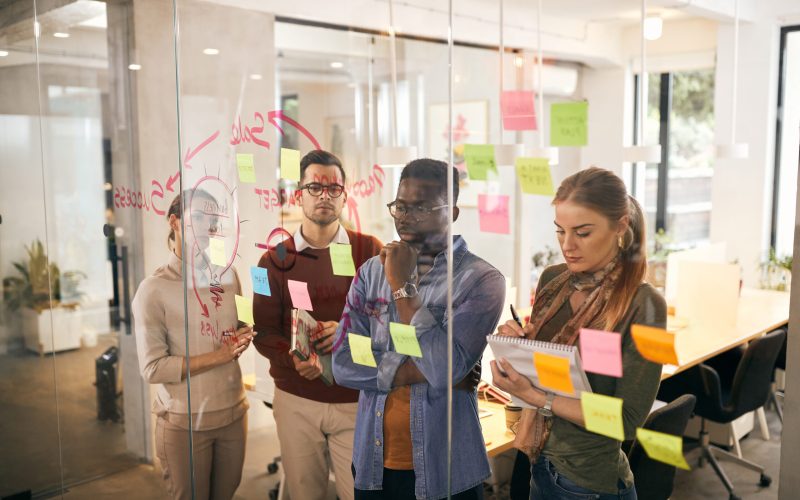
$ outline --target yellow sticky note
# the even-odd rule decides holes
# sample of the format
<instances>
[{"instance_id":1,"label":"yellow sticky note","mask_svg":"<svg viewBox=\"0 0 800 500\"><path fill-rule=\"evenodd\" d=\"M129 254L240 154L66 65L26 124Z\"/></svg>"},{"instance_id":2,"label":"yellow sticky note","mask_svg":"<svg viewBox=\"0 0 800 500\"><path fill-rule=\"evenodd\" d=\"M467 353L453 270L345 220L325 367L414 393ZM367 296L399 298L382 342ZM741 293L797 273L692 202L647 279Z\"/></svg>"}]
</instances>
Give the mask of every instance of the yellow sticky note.
<instances>
[{"instance_id":1,"label":"yellow sticky note","mask_svg":"<svg viewBox=\"0 0 800 500\"><path fill-rule=\"evenodd\" d=\"M348 333L348 340L352 357L354 363L372 367L377 367L376 361L372 352L371 343L371 339L372 338L352 333Z\"/></svg>"},{"instance_id":2,"label":"yellow sticky note","mask_svg":"<svg viewBox=\"0 0 800 500\"><path fill-rule=\"evenodd\" d=\"M236 160L240 183L256 183L254 161L254 154L236 154Z\"/></svg>"},{"instance_id":3,"label":"yellow sticky note","mask_svg":"<svg viewBox=\"0 0 800 500\"><path fill-rule=\"evenodd\" d=\"M564 357L554 356L538 352L533 352L533 360L538 376L539 383L545 388L569 394L573 394L574 390L570 375L569 359Z\"/></svg>"},{"instance_id":4,"label":"yellow sticky note","mask_svg":"<svg viewBox=\"0 0 800 500\"><path fill-rule=\"evenodd\" d=\"M638 351L644 358L659 364L668 364L679 365L675 349L675 335L664 329L649 326L634 324L631 328L631 332Z\"/></svg>"},{"instance_id":5,"label":"yellow sticky note","mask_svg":"<svg viewBox=\"0 0 800 500\"><path fill-rule=\"evenodd\" d=\"M300 151L281 147L280 166L281 178L300 182Z\"/></svg>"},{"instance_id":6,"label":"yellow sticky note","mask_svg":"<svg viewBox=\"0 0 800 500\"><path fill-rule=\"evenodd\" d=\"M225 240L221 238L213 238L213 237L209 239L209 250L211 263L218 266L225 266L227 263L227 259L225 247Z\"/></svg>"},{"instance_id":7,"label":"yellow sticky note","mask_svg":"<svg viewBox=\"0 0 800 500\"><path fill-rule=\"evenodd\" d=\"M636 435L637 439L643 447L649 458L669 464L687 470L691 470L684 457L682 449L682 439L681 437L650 430L641 428L637 428Z\"/></svg>"},{"instance_id":8,"label":"yellow sticky note","mask_svg":"<svg viewBox=\"0 0 800 500\"><path fill-rule=\"evenodd\" d=\"M615 439L619 441L624 441L624 433L622 417L622 412L623 400L619 398L587 392L582 392L581 397L581 403L586 430Z\"/></svg>"},{"instance_id":9,"label":"yellow sticky note","mask_svg":"<svg viewBox=\"0 0 800 500\"><path fill-rule=\"evenodd\" d=\"M414 326L394 322L390 322L390 334L392 338L396 352L407 355L422 358L422 353L416 334Z\"/></svg>"},{"instance_id":10,"label":"yellow sticky note","mask_svg":"<svg viewBox=\"0 0 800 500\"><path fill-rule=\"evenodd\" d=\"M348 244L333 244L329 246L332 266L334 275L345 276L355 276L355 267L352 255L352 246Z\"/></svg>"},{"instance_id":11,"label":"yellow sticky note","mask_svg":"<svg viewBox=\"0 0 800 500\"><path fill-rule=\"evenodd\" d=\"M533 194L550 196L555 194L549 162L548 158L524 158L520 157L515 160L516 173L521 186L522 192L528 194Z\"/></svg>"},{"instance_id":12,"label":"yellow sticky note","mask_svg":"<svg viewBox=\"0 0 800 500\"><path fill-rule=\"evenodd\" d=\"M243 297L239 295L235 295L235 302L237 310L237 316L239 320L250 325L254 324L253 310L252 303L252 299Z\"/></svg>"}]
</instances>

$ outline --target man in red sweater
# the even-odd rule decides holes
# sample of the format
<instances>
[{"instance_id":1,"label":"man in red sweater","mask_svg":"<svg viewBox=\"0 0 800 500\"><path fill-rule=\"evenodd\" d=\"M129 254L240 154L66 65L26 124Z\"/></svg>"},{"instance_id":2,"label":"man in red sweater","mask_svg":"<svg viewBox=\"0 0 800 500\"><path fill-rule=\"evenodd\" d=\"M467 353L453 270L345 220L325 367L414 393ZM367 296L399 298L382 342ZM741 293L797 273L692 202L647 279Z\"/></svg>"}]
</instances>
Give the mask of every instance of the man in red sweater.
<instances>
[{"instance_id":1,"label":"man in red sweater","mask_svg":"<svg viewBox=\"0 0 800 500\"><path fill-rule=\"evenodd\" d=\"M318 321L315 348L319 354L330 354L336 330L353 277L334 275L329 248L330 244L350 244L356 269L368 259L380 253L382 245L375 237L346 230L338 221L346 201L345 174L339 158L325 151L315 149L301 159L301 183L296 198L303 211L302 225L293 236L267 251L260 260L259 267L267 269L272 296L255 294L253 302L256 336L253 341L258 351L270 360L270 374L276 386L273 408L281 450L281 459L289 492L293 498L320 499L326 495L329 474L328 455L335 474L337 495L342 500L352 499L354 494L353 479L351 469L354 432L358 401L358 391L336 385L327 386L321 377L322 369L318 357L312 356L305 362L290 353L292 304L287 281L292 280L307 283L313 310L308 312Z\"/></svg>"}]
</instances>

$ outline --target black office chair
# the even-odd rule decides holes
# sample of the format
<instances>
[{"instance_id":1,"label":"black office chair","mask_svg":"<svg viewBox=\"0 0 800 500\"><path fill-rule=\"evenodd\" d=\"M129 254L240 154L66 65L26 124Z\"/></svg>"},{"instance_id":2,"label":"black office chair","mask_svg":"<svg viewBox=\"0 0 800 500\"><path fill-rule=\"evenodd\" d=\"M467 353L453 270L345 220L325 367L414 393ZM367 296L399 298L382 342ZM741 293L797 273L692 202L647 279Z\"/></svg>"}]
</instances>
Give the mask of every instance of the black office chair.
<instances>
[{"instance_id":1,"label":"black office chair","mask_svg":"<svg viewBox=\"0 0 800 500\"><path fill-rule=\"evenodd\" d=\"M675 467L649 458L643 448L638 442L634 441L628 454L628 458L635 481L637 496L640 500L667 500L672 493L675 473ZM696 403L696 396L685 394L650 414L644 424L643 428L678 436L682 436Z\"/></svg>"},{"instance_id":2,"label":"black office chair","mask_svg":"<svg viewBox=\"0 0 800 500\"><path fill-rule=\"evenodd\" d=\"M729 460L760 473L760 485L767 488L771 483L771 478L763 472L765 468L710 444L706 420L728 424L743 415L764 406L770 396L772 384L772 374L776 359L786 336L784 330L777 330L755 340L743 352L736 350L685 371L665 381L659 393L659 399L671 400L671 395L688 393L697 396L695 412L701 419L700 441L701 449L700 465L708 460L728 491L730 500L738 500L732 484L719 464L716 457ZM738 362L730 363L738 358Z\"/></svg>"},{"instance_id":3,"label":"black office chair","mask_svg":"<svg viewBox=\"0 0 800 500\"><path fill-rule=\"evenodd\" d=\"M784 394L783 390L773 386L770 396L770 400L774 405L778 416L781 423L783 423L783 411L782 404L779 399L783 400ZM786 367L786 354L787 342L785 339L776 360L775 369L782 369L785 373ZM774 385L775 382L775 371L774 369L772 379ZM786 331L783 327L780 331Z\"/></svg>"}]
</instances>

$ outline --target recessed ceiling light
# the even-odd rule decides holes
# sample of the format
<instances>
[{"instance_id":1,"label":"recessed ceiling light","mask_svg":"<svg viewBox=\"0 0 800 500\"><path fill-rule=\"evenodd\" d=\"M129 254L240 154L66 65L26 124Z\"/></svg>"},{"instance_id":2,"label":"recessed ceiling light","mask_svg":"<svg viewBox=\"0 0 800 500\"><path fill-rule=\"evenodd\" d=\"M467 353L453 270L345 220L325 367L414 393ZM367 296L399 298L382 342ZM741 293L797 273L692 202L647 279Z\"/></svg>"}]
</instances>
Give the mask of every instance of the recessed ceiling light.
<instances>
[{"instance_id":1,"label":"recessed ceiling light","mask_svg":"<svg viewBox=\"0 0 800 500\"><path fill-rule=\"evenodd\" d=\"M251 80L262 80L262 78L263 78L261 74L251 74L250 77Z\"/></svg>"},{"instance_id":2,"label":"recessed ceiling light","mask_svg":"<svg viewBox=\"0 0 800 500\"><path fill-rule=\"evenodd\" d=\"M215 48L206 48L202 51L206 55L215 55L219 54L219 50Z\"/></svg>"},{"instance_id":3,"label":"recessed ceiling light","mask_svg":"<svg viewBox=\"0 0 800 500\"><path fill-rule=\"evenodd\" d=\"M141 69L141 65L133 63L131 64L129 64L128 69L133 71L137 71Z\"/></svg>"},{"instance_id":4,"label":"recessed ceiling light","mask_svg":"<svg viewBox=\"0 0 800 500\"><path fill-rule=\"evenodd\" d=\"M514 64L518 67L522 67L524 60L522 56L518 55L516 57L515 55Z\"/></svg>"},{"instance_id":5,"label":"recessed ceiling light","mask_svg":"<svg viewBox=\"0 0 800 500\"><path fill-rule=\"evenodd\" d=\"M663 28L663 21L660 15L648 15L644 21L644 35L646 39L651 41L659 39L661 37Z\"/></svg>"},{"instance_id":6,"label":"recessed ceiling light","mask_svg":"<svg viewBox=\"0 0 800 500\"><path fill-rule=\"evenodd\" d=\"M330 67L336 69L343 68L344 64L343 63L338 61L335 61L330 63Z\"/></svg>"},{"instance_id":7,"label":"recessed ceiling light","mask_svg":"<svg viewBox=\"0 0 800 500\"><path fill-rule=\"evenodd\" d=\"M0 57L5 57L9 55L9 52L4 50L0 50Z\"/></svg>"},{"instance_id":8,"label":"recessed ceiling light","mask_svg":"<svg viewBox=\"0 0 800 500\"><path fill-rule=\"evenodd\" d=\"M61 32L55 32L54 34L53 32L53 36L57 38L69 38L70 36L70 34L69 33Z\"/></svg>"}]
</instances>

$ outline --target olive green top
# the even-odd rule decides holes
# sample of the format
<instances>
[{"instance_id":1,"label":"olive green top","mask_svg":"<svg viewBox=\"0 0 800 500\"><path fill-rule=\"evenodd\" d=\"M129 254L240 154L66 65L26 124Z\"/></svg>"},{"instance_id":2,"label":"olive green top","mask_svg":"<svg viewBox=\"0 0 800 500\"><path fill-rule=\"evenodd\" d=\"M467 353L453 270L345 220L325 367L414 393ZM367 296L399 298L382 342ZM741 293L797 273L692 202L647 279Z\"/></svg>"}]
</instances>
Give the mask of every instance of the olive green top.
<instances>
[{"instance_id":1,"label":"olive green top","mask_svg":"<svg viewBox=\"0 0 800 500\"><path fill-rule=\"evenodd\" d=\"M660 381L661 365L645 360L637 351L630 330L631 325L635 323L665 328L666 322L666 304L663 296L649 284L643 283L637 291L627 312L613 331L622 333L622 350L623 378L586 373L593 392L623 399L622 414L625 438L629 440L635 437L636 428L641 426L649 413L656 396ZM621 450L621 442L589 431L584 428L559 417L554 417L551 433L543 452L561 474L578 485L601 493L614 494L618 492L618 479L623 480L627 488L633 484L633 476L626 456ZM543 325L537 339L546 341L552 338L574 314L567 300L553 317ZM548 282L566 269L566 264L548 267L543 273L538 284L540 289Z\"/></svg>"}]
</instances>

